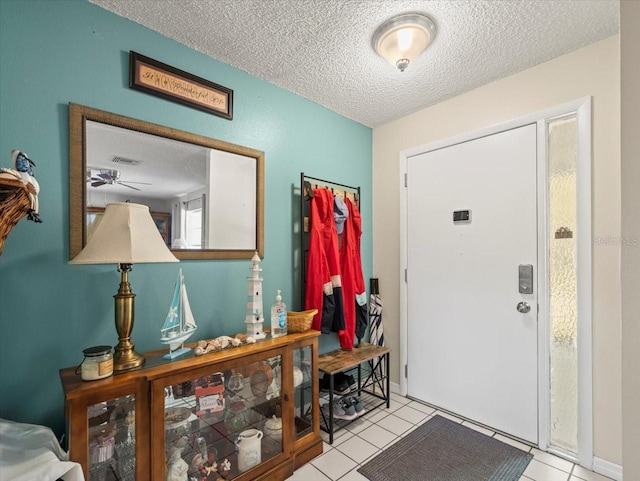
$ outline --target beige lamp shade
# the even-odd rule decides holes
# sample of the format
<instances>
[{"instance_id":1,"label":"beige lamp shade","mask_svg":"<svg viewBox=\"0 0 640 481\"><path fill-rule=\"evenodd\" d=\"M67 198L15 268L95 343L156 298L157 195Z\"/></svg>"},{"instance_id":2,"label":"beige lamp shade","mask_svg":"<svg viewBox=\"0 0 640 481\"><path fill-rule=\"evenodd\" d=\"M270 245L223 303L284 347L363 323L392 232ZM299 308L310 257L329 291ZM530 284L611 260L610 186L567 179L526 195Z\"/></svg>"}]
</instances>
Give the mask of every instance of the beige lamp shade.
<instances>
[{"instance_id":1,"label":"beige lamp shade","mask_svg":"<svg viewBox=\"0 0 640 481\"><path fill-rule=\"evenodd\" d=\"M374 50L392 65L397 67L403 72L429 45L433 41L436 31L434 23L429 17L419 14L405 14L391 19L382 24L375 32L372 41Z\"/></svg>"},{"instance_id":2,"label":"beige lamp shade","mask_svg":"<svg viewBox=\"0 0 640 481\"><path fill-rule=\"evenodd\" d=\"M69 264L102 264L107 263L130 264L145 263L178 262L177 258L171 253L159 232L150 214L148 206L131 203L109 203L106 207L102 220L96 228L83 250L72 260Z\"/></svg>"}]
</instances>

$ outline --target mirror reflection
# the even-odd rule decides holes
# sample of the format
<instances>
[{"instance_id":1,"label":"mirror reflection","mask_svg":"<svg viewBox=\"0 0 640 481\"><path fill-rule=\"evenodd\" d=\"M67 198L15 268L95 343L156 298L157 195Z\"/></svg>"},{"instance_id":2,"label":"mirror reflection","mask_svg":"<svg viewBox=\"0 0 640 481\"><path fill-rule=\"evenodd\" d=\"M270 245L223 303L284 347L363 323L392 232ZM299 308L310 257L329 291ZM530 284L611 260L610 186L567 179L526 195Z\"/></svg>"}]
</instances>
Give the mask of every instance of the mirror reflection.
<instances>
[{"instance_id":1,"label":"mirror reflection","mask_svg":"<svg viewBox=\"0 0 640 481\"><path fill-rule=\"evenodd\" d=\"M99 222L107 203L128 201L147 205L165 242L178 258L250 258L257 249L262 256L262 237L263 153L255 150L72 104L70 111L70 125L72 133L71 158L71 258L82 248ZM81 212L74 217L74 200L79 197ZM74 133L80 137L80 149L74 143ZM79 227L82 233L82 244L78 245L78 232Z\"/></svg>"}]
</instances>

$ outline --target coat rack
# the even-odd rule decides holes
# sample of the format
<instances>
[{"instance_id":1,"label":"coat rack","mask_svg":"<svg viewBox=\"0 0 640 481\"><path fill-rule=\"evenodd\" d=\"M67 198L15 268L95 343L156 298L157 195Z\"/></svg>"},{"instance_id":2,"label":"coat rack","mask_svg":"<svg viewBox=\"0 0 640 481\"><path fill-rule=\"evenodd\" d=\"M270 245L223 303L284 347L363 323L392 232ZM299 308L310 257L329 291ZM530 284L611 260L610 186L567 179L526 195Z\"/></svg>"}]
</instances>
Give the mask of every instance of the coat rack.
<instances>
[{"instance_id":1,"label":"coat rack","mask_svg":"<svg viewBox=\"0 0 640 481\"><path fill-rule=\"evenodd\" d=\"M301 179L300 183L301 193L301 222L300 235L301 269L301 277L300 281L301 288L300 297L303 309L306 289L307 263L309 238L310 224L309 214L310 210L309 202L311 197L313 197L313 190L319 188L326 188L330 190L334 196L340 196L343 200L347 198L360 210L360 187L346 185L336 182L309 176L301 172Z\"/></svg>"}]
</instances>

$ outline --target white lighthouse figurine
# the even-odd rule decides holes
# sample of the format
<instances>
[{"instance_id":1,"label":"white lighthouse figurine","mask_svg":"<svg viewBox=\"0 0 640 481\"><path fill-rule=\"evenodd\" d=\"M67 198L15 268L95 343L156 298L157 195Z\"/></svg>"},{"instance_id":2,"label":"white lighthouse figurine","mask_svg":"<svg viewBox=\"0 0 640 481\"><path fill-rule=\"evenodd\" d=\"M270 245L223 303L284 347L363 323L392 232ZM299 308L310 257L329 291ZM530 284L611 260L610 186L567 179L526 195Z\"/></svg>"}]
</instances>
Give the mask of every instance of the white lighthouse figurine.
<instances>
[{"instance_id":1,"label":"white lighthouse figurine","mask_svg":"<svg viewBox=\"0 0 640 481\"><path fill-rule=\"evenodd\" d=\"M263 339L267 336L263 331L264 316L263 313L262 287L262 279L259 274L262 270L260 266L261 260L257 251L252 258L251 277L247 277L248 285L245 323L247 335L259 339Z\"/></svg>"}]
</instances>

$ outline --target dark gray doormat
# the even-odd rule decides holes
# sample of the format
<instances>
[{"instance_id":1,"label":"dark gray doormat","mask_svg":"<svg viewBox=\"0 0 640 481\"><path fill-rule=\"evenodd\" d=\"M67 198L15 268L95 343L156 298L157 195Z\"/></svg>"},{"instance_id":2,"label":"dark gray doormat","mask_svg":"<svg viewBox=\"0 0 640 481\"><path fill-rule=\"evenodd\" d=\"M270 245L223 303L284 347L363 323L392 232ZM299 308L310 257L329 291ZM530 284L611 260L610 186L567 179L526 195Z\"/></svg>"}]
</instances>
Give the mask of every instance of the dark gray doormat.
<instances>
[{"instance_id":1,"label":"dark gray doormat","mask_svg":"<svg viewBox=\"0 0 640 481\"><path fill-rule=\"evenodd\" d=\"M438 414L358 469L358 471L372 481L518 481L533 456L528 453L440 416Z\"/></svg>"}]
</instances>

